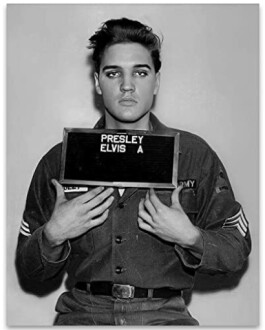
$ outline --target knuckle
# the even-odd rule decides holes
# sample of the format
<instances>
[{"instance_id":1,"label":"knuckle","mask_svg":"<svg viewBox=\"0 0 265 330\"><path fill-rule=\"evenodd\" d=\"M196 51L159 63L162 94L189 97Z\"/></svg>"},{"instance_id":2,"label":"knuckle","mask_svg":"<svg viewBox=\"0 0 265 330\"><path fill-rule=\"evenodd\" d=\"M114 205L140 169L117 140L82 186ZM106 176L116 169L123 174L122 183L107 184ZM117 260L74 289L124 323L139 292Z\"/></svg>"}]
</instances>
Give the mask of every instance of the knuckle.
<instances>
[{"instance_id":1,"label":"knuckle","mask_svg":"<svg viewBox=\"0 0 265 330\"><path fill-rule=\"evenodd\" d=\"M144 214L143 210L139 210L138 214L142 219L144 215Z\"/></svg>"},{"instance_id":2,"label":"knuckle","mask_svg":"<svg viewBox=\"0 0 265 330\"><path fill-rule=\"evenodd\" d=\"M106 210L107 206L108 205L103 204L102 205L98 207L98 209L97 214L101 214L102 213Z\"/></svg>"},{"instance_id":3,"label":"knuckle","mask_svg":"<svg viewBox=\"0 0 265 330\"><path fill-rule=\"evenodd\" d=\"M156 223L159 222L160 217L158 216L160 215L155 215L154 214L153 219Z\"/></svg>"},{"instance_id":4,"label":"knuckle","mask_svg":"<svg viewBox=\"0 0 265 330\"><path fill-rule=\"evenodd\" d=\"M144 206L147 207L149 207L147 206L151 203L147 200L144 201Z\"/></svg>"},{"instance_id":5,"label":"knuckle","mask_svg":"<svg viewBox=\"0 0 265 330\"><path fill-rule=\"evenodd\" d=\"M107 200L100 206L102 209L102 210L106 210L111 204L111 200L109 199Z\"/></svg>"},{"instance_id":6,"label":"knuckle","mask_svg":"<svg viewBox=\"0 0 265 330\"><path fill-rule=\"evenodd\" d=\"M98 195L97 199L99 203L103 202L105 198L106 197L102 194Z\"/></svg>"},{"instance_id":7,"label":"knuckle","mask_svg":"<svg viewBox=\"0 0 265 330\"><path fill-rule=\"evenodd\" d=\"M87 212L86 217L88 222L89 221L93 218L92 217L91 212L89 212L91 211Z\"/></svg>"},{"instance_id":8,"label":"knuckle","mask_svg":"<svg viewBox=\"0 0 265 330\"><path fill-rule=\"evenodd\" d=\"M108 206L112 204L113 200L113 197L109 197L107 201Z\"/></svg>"},{"instance_id":9,"label":"knuckle","mask_svg":"<svg viewBox=\"0 0 265 330\"><path fill-rule=\"evenodd\" d=\"M159 206L157 208L157 213L162 214L163 213L163 209Z\"/></svg>"},{"instance_id":10,"label":"knuckle","mask_svg":"<svg viewBox=\"0 0 265 330\"><path fill-rule=\"evenodd\" d=\"M89 191L83 195L80 196L80 199L83 197L81 196L86 197L89 199L89 200L94 198L97 194L97 191L94 189Z\"/></svg>"}]
</instances>

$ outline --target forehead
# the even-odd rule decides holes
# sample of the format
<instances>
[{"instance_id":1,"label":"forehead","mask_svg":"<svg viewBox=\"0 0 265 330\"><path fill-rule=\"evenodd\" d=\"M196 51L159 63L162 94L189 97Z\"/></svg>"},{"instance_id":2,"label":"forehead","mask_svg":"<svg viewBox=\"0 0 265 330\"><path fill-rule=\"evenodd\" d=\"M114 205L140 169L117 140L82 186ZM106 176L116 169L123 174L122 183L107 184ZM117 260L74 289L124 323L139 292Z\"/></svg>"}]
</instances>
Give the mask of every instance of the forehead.
<instances>
[{"instance_id":1,"label":"forehead","mask_svg":"<svg viewBox=\"0 0 265 330\"><path fill-rule=\"evenodd\" d=\"M126 68L128 67L132 67L136 65L142 65L146 64L150 66L150 67L154 69L153 61L149 50L140 44L138 43L120 43L112 45L105 50L101 61L101 69L105 66L118 66Z\"/></svg>"}]
</instances>

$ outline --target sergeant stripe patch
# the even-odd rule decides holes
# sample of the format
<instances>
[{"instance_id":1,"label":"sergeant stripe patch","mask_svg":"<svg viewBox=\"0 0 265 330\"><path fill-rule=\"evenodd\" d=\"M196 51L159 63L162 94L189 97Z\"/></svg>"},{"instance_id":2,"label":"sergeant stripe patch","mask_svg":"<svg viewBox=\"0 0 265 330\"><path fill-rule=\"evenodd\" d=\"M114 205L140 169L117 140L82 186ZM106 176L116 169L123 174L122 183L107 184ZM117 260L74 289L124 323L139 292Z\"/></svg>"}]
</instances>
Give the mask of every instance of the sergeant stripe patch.
<instances>
[{"instance_id":1,"label":"sergeant stripe patch","mask_svg":"<svg viewBox=\"0 0 265 330\"><path fill-rule=\"evenodd\" d=\"M25 236L31 236L31 233L29 228L29 224L27 222L22 219L21 225L20 228L20 233Z\"/></svg>"},{"instance_id":2,"label":"sergeant stripe patch","mask_svg":"<svg viewBox=\"0 0 265 330\"><path fill-rule=\"evenodd\" d=\"M236 215L235 215L232 217L226 219L224 224L223 224L222 228L233 228L233 227L237 228L243 237L245 237L246 234L248 229L248 222L246 218L242 209L241 207L239 211Z\"/></svg>"}]
</instances>

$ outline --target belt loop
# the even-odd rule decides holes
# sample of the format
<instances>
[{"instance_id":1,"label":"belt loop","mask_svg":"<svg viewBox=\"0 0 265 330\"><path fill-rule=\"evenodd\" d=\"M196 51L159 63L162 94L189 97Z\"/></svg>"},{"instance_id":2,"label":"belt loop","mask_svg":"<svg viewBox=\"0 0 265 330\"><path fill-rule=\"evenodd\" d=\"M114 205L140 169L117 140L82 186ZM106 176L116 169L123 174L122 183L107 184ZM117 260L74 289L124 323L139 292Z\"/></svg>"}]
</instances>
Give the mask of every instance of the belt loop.
<instances>
[{"instance_id":1,"label":"belt loop","mask_svg":"<svg viewBox=\"0 0 265 330\"><path fill-rule=\"evenodd\" d=\"M155 290L151 289L148 289L148 296L146 297L151 298L153 297L153 291Z\"/></svg>"},{"instance_id":2,"label":"belt loop","mask_svg":"<svg viewBox=\"0 0 265 330\"><path fill-rule=\"evenodd\" d=\"M86 283L86 291L89 292L90 292L90 283Z\"/></svg>"}]
</instances>

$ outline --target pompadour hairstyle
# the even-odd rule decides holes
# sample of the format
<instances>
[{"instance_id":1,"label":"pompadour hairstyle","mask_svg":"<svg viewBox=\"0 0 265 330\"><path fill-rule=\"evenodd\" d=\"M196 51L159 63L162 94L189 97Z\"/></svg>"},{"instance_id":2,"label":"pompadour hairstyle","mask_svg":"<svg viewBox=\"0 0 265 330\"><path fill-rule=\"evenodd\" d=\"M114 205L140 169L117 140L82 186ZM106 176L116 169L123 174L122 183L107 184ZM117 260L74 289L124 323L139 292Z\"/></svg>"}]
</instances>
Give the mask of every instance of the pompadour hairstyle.
<instances>
[{"instance_id":1,"label":"pompadour hairstyle","mask_svg":"<svg viewBox=\"0 0 265 330\"><path fill-rule=\"evenodd\" d=\"M153 33L152 28L139 22L135 20L131 20L126 18L119 19L113 19L109 20L102 24L102 25L89 40L91 44L87 47L94 50L92 56L95 66L96 72L99 72L101 62L105 49L115 44L122 43L128 43L135 42L140 44L149 50L154 64L155 72L159 71L161 67L160 53L161 47L161 43L160 39L157 35Z\"/></svg>"}]
</instances>

